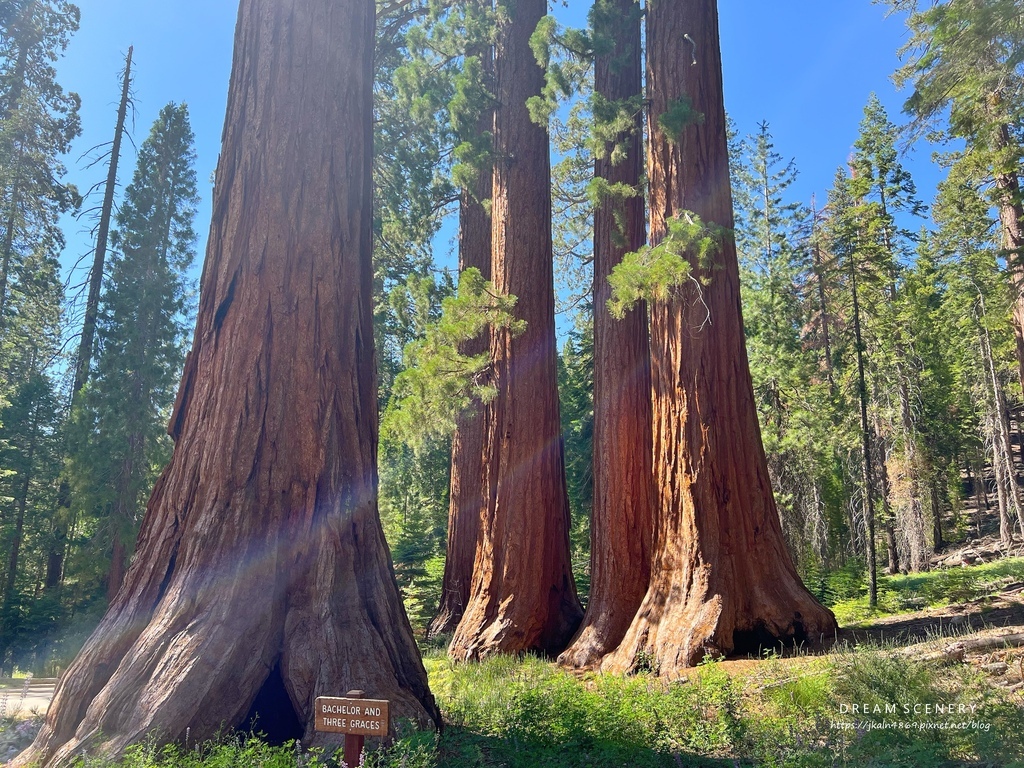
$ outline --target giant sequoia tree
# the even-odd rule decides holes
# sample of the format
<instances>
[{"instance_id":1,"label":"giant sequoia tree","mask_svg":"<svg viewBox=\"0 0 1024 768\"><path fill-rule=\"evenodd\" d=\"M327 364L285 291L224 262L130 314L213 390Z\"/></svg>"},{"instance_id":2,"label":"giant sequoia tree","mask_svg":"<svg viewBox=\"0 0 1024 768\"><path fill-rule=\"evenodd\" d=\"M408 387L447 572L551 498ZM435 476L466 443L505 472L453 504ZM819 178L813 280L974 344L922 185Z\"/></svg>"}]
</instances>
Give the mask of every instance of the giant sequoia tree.
<instances>
[{"instance_id":1,"label":"giant sequoia tree","mask_svg":"<svg viewBox=\"0 0 1024 768\"><path fill-rule=\"evenodd\" d=\"M762 446L744 342L736 251L731 235L733 221L716 0L651 0L647 14L651 242L676 253L689 263L689 278L651 307L654 453L658 510L650 588L620 647L603 662L606 669L627 670L644 660L670 676L712 654L748 651L783 640L816 641L837 629L834 618L802 585L785 545ZM676 236L699 220L708 232L699 241L719 240L716 248L675 247L688 239Z\"/></svg>"},{"instance_id":2,"label":"giant sequoia tree","mask_svg":"<svg viewBox=\"0 0 1024 768\"><path fill-rule=\"evenodd\" d=\"M653 531L653 483L651 461L651 379L646 306L635 307L621 319L614 319L606 306L612 294L608 277L625 253L638 250L645 242L644 202L639 190L642 168L640 7L636 0L598 0L590 16L596 51L594 108L597 132L620 123L624 126L597 153L595 173L603 198L594 213L594 444L593 474L594 494L591 528L591 589L587 612L578 635L559 661L579 668L596 662L619 644L646 592L650 574L650 550Z\"/></svg>"},{"instance_id":3,"label":"giant sequoia tree","mask_svg":"<svg viewBox=\"0 0 1024 768\"><path fill-rule=\"evenodd\" d=\"M196 332L170 426L176 449L151 498L133 564L105 617L62 679L37 740L14 764L66 765L81 751L118 753L132 742L156 732L162 740L203 739L258 712L267 721L291 722L280 735L312 737L314 698L356 688L392 701L392 713L427 724L439 718L396 586L376 508L376 409L371 318L371 70L374 10L371 0L243 0L236 29L235 54Z\"/></svg>"},{"instance_id":4,"label":"giant sequoia tree","mask_svg":"<svg viewBox=\"0 0 1024 768\"><path fill-rule=\"evenodd\" d=\"M490 340L496 398L487 407L485 507L478 543L470 599L451 643L450 654L461 659L533 649L551 653L563 650L582 617L570 567L569 546L569 512L564 475L557 391L557 358L554 319L549 140L546 129L532 122L526 101L542 92L544 74L531 51L530 38L546 11L546 0L520 0L498 3L499 24L495 54L496 95L499 105L495 112L495 167L493 180L491 278L498 293L517 296L516 317L526 322L526 331L517 337L510 328L495 329Z\"/></svg>"}]
</instances>

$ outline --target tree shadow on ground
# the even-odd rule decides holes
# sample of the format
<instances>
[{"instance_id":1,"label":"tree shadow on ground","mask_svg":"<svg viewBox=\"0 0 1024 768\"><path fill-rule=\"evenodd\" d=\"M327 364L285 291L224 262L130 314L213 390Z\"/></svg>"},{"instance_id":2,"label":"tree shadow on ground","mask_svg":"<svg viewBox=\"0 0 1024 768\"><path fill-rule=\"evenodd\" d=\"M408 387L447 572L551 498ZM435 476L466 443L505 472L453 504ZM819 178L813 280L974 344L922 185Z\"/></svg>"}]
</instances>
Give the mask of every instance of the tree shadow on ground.
<instances>
[{"instance_id":1,"label":"tree shadow on ground","mask_svg":"<svg viewBox=\"0 0 1024 768\"><path fill-rule=\"evenodd\" d=\"M683 752L668 753L621 740L585 738L556 742L515 735L501 736L489 735L454 726L447 726L440 740L437 765L446 768L619 768L625 766L632 768L732 768L740 764L733 759L720 759L703 757Z\"/></svg>"},{"instance_id":2,"label":"tree shadow on ground","mask_svg":"<svg viewBox=\"0 0 1024 768\"><path fill-rule=\"evenodd\" d=\"M985 629L1024 625L1024 595L998 596L987 604L983 600L951 606L944 609L874 620L869 624L843 628L838 639L852 646L893 644L907 645L942 637L954 638Z\"/></svg>"}]
</instances>

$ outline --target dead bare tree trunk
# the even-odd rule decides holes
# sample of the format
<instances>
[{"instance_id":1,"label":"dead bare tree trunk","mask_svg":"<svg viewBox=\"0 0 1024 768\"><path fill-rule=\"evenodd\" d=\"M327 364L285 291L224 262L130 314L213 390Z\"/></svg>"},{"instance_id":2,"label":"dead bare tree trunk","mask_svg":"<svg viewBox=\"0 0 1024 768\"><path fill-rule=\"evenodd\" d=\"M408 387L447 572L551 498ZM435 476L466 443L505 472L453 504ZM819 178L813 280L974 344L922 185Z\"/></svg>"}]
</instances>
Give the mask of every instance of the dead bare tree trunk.
<instances>
[{"instance_id":1,"label":"dead bare tree trunk","mask_svg":"<svg viewBox=\"0 0 1024 768\"><path fill-rule=\"evenodd\" d=\"M924 487L921 457L918 449L916 432L910 410L910 398L908 387L901 371L902 365L897 364L900 380L898 386L900 402L901 422L904 445L901 464L902 484L906 491L899 500L900 520L900 527L907 546L907 563L910 571L919 572L927 568L930 561L931 552L928 547L925 529L923 503ZM897 341L897 356L902 360L904 356L901 346Z\"/></svg>"},{"instance_id":2,"label":"dead bare tree trunk","mask_svg":"<svg viewBox=\"0 0 1024 768\"><path fill-rule=\"evenodd\" d=\"M526 322L525 332L515 338L507 328L492 332L491 354L497 397L487 406L486 481L487 503L477 550L470 598L448 651L456 659L479 658L493 653L535 650L554 655L564 649L583 617L570 567L569 517L559 419L552 254L549 141L546 129L532 122L526 100L541 93L544 78L530 45L530 38L547 9L546 0L518 0L497 3L501 18L495 49L496 94L499 104L495 112L495 166L492 209L492 280L498 292L518 296L515 315Z\"/></svg>"},{"instance_id":3,"label":"dead bare tree trunk","mask_svg":"<svg viewBox=\"0 0 1024 768\"><path fill-rule=\"evenodd\" d=\"M836 620L801 583L785 544L761 440L743 334L737 257L732 237L725 237L710 266L689 253L692 281L666 300L655 301L651 309L654 457L658 500L651 583L645 599L618 649L604 659L603 670L626 671L646 662L671 678L708 655L754 651L786 641L817 641L836 632ZM668 220L690 210L706 223L733 228L717 10L715 0L652 0L647 7L647 69L651 242L657 244L666 236ZM681 104L702 115L669 136L664 115L681 112Z\"/></svg>"},{"instance_id":4,"label":"dead bare tree trunk","mask_svg":"<svg viewBox=\"0 0 1024 768\"><path fill-rule=\"evenodd\" d=\"M113 604L57 687L43 730L13 765L67 766L80 753L116 755L142 738L202 740L255 714L283 723L276 738L304 737L314 742L314 699L358 689L391 702L393 716L429 725L440 720L397 588L376 508L376 391L373 368L371 265L372 56L374 7L370 0L243 0L240 8L226 122L195 336L169 428L177 447L151 498L133 562Z\"/></svg>"},{"instance_id":5,"label":"dead bare tree trunk","mask_svg":"<svg viewBox=\"0 0 1024 768\"><path fill-rule=\"evenodd\" d=\"M1011 515L1016 517L1024 536L1024 508L1021 503L1009 434L1006 399L996 370L990 335L983 321L987 314L983 295L979 291L979 306L980 314L978 326L983 357L986 365L986 376L991 398L992 453L1000 516L1000 539L1005 544L1009 544L1013 537L1013 526Z\"/></svg>"},{"instance_id":6,"label":"dead bare tree trunk","mask_svg":"<svg viewBox=\"0 0 1024 768\"><path fill-rule=\"evenodd\" d=\"M124 134L130 95L133 49L130 45L126 58L122 81L122 89L103 198L97 232L97 237L92 266L90 270L89 287L82 332L76 360L76 368L72 394L73 399L77 396L88 378L94 347L95 334L110 226L112 215L121 145Z\"/></svg>"},{"instance_id":7,"label":"dead bare tree trunk","mask_svg":"<svg viewBox=\"0 0 1024 768\"><path fill-rule=\"evenodd\" d=\"M614 320L607 307L612 291L608 277L625 254L640 249L646 240L643 196L639 193L642 171L642 116L638 109L632 127L617 136L615 142L624 146L624 157L616 162L610 145L595 163L595 176L613 185L625 185L638 191L634 197L608 196L595 209L594 260L594 395L593 469L594 493L591 529L591 592L584 621L571 646L559 658L560 663L575 667L592 666L619 645L649 587L655 504L651 450L651 376L646 304L633 309L621 320ZM612 103L636 101L641 91L641 12L637 0L614 0L603 9L604 16L596 23L594 32L615 41L610 50L596 59L595 92Z\"/></svg>"},{"instance_id":8,"label":"dead bare tree trunk","mask_svg":"<svg viewBox=\"0 0 1024 768\"><path fill-rule=\"evenodd\" d=\"M873 423L871 445L874 452L871 462L872 468L877 467L877 471L882 509L880 519L882 531L885 537L888 561L888 571L891 576L899 573L901 568L899 545L896 529L896 519L890 501L892 494L885 454L886 450L885 442L881 435L881 426L876 413Z\"/></svg>"},{"instance_id":9,"label":"dead bare tree trunk","mask_svg":"<svg viewBox=\"0 0 1024 768\"><path fill-rule=\"evenodd\" d=\"M96 243L89 275L88 289L83 325L76 357L75 372L71 395L71 407L75 406L81 391L88 379L95 347L95 337L110 227L113 211L121 146L126 129L127 112L130 104L131 73L133 49L130 45L127 53L122 78L122 88L98 225ZM75 524L70 509L70 486L67 478L62 476L57 497L57 506L48 554L47 574L45 583L48 590L58 587L63 577L69 530ZM115 543L113 558L126 556L123 541ZM108 592L116 592L116 586L111 590L108 583ZM119 574L112 572L109 577L116 578ZM118 573L123 576L123 568Z\"/></svg>"}]
</instances>

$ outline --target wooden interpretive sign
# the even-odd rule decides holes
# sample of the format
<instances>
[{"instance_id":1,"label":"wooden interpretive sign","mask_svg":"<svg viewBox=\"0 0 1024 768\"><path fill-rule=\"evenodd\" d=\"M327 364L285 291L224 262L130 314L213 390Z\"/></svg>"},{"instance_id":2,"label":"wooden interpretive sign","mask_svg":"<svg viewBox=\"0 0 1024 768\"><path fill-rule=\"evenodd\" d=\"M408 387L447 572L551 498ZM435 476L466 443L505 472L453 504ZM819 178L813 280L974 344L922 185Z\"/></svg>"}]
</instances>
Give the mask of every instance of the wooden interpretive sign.
<instances>
[{"instance_id":1,"label":"wooden interpretive sign","mask_svg":"<svg viewBox=\"0 0 1024 768\"><path fill-rule=\"evenodd\" d=\"M389 702L385 700L375 700L359 698L318 697L315 704L316 718L315 727L316 731L356 735L385 737L389 729Z\"/></svg>"},{"instance_id":2,"label":"wooden interpretive sign","mask_svg":"<svg viewBox=\"0 0 1024 768\"><path fill-rule=\"evenodd\" d=\"M345 764L352 767L360 765L362 757L365 736L387 737L389 729L389 701L364 699L364 691L349 691L345 698L329 697L318 697L315 702L315 731L345 734L344 755Z\"/></svg>"}]
</instances>

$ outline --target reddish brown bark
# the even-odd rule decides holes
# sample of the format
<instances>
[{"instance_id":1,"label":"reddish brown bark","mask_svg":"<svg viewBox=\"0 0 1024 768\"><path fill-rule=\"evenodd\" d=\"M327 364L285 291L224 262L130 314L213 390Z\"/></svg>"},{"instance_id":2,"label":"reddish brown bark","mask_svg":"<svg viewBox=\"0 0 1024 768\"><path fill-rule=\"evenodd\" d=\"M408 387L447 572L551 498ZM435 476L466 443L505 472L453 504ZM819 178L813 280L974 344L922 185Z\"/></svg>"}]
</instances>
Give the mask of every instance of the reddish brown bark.
<instances>
[{"instance_id":1,"label":"reddish brown bark","mask_svg":"<svg viewBox=\"0 0 1024 768\"><path fill-rule=\"evenodd\" d=\"M486 425L482 408L475 408L458 416L452 444L452 454L447 545L441 600L438 612L430 624L427 635L434 636L452 633L461 619L469 599L476 550L485 500L483 485ZM489 214L483 202L491 197L492 174L482 171L473 195L463 190L460 207L459 262L460 271L476 267L486 279L490 279L491 222ZM462 354L477 355L486 352L489 346L488 337L482 336L462 346Z\"/></svg>"},{"instance_id":2,"label":"reddish brown bark","mask_svg":"<svg viewBox=\"0 0 1024 768\"><path fill-rule=\"evenodd\" d=\"M495 167L492 204L492 279L498 292L518 296L515 314L527 323L525 331L515 338L508 329L493 332L490 346L497 397L487 406L486 480L487 502L477 549L470 598L448 651L456 659L480 658L493 653L532 650L553 654L565 649L582 616L569 563L569 512L560 434L552 256L549 142L546 130L531 121L525 102L542 91L543 76L528 41L547 9L546 0L518 0L498 5L505 19L499 26L495 52L496 93L500 104L495 112Z\"/></svg>"},{"instance_id":3,"label":"reddish brown bark","mask_svg":"<svg viewBox=\"0 0 1024 768\"><path fill-rule=\"evenodd\" d=\"M371 68L374 8L369 0L243 0L240 8L225 130L195 336L169 429L177 444L172 460L155 487L126 581L102 621L60 682L37 741L13 765L63 766L81 752L117 754L141 738L201 740L245 720L255 702L264 723L293 716L292 735L313 740L314 698L358 688L392 702L393 722L406 717L425 725L440 721L396 586L376 507L376 413L371 308Z\"/></svg>"},{"instance_id":4,"label":"reddish brown bark","mask_svg":"<svg viewBox=\"0 0 1024 768\"><path fill-rule=\"evenodd\" d=\"M609 671L627 671L646 661L670 678L707 655L754 651L781 641L817 641L836 632L836 620L802 585L786 547L770 484L758 423L744 341L735 245L728 238L708 269L691 257L692 276L704 284L685 284L671 299L653 303L651 314L654 461L658 501L651 585L634 621L617 650L602 665ZM647 23L651 240L657 244L666 235L667 219L688 210L706 222L733 228L716 2L712 0L652 0L647 7ZM684 95L704 118L685 127L677 137L668 137L659 120Z\"/></svg>"},{"instance_id":5,"label":"reddish brown bark","mask_svg":"<svg viewBox=\"0 0 1024 768\"><path fill-rule=\"evenodd\" d=\"M1002 241L1014 295L1012 320L1015 336L1019 379L1024 389L1024 206L1021 202L1020 178L1017 173L996 169L994 173L996 196L1002 234ZM994 131L993 148L998 152L1004 152L1011 144L1010 130L1006 124L998 124Z\"/></svg>"},{"instance_id":6,"label":"reddish brown bark","mask_svg":"<svg viewBox=\"0 0 1024 768\"><path fill-rule=\"evenodd\" d=\"M632 198L608 197L595 209L594 260L594 444L593 469L594 495L591 528L591 593L583 624L572 644L559 658L560 663L575 667L591 666L617 647L647 592L650 578L650 556L654 525L654 491L651 458L651 376L646 304L635 308L621 320L615 320L606 307L612 293L608 277L626 253L641 249L646 239L643 196L639 194ZM602 26L594 31L614 38L613 49L596 59L594 91L612 102L629 100L641 93L640 6L635 0L611 0L603 8ZM595 165L595 175L611 184L624 184L639 190L642 166L642 114L638 110L633 128L617 137L617 142L627 147L624 158L613 164L610 145Z\"/></svg>"}]
</instances>

